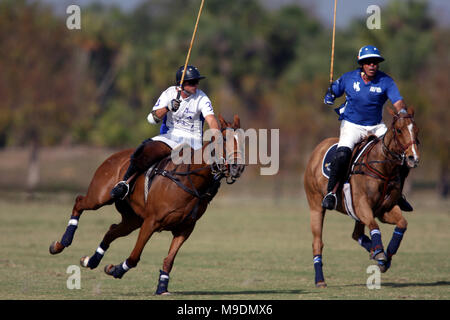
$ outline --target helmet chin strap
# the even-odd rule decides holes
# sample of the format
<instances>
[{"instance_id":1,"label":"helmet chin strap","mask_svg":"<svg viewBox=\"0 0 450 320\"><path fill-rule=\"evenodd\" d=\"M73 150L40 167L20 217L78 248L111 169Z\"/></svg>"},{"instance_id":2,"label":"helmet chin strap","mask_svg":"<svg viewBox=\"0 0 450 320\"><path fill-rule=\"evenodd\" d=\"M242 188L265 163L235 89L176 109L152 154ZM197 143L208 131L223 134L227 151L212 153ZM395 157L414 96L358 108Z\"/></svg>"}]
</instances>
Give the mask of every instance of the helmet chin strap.
<instances>
[{"instance_id":1,"label":"helmet chin strap","mask_svg":"<svg viewBox=\"0 0 450 320\"><path fill-rule=\"evenodd\" d=\"M177 88L177 89L179 93L179 96L182 92L186 97L186 98L190 96L192 94L190 93L189 92L185 90L183 86L180 87ZM178 98L179 100L179 97Z\"/></svg>"}]
</instances>

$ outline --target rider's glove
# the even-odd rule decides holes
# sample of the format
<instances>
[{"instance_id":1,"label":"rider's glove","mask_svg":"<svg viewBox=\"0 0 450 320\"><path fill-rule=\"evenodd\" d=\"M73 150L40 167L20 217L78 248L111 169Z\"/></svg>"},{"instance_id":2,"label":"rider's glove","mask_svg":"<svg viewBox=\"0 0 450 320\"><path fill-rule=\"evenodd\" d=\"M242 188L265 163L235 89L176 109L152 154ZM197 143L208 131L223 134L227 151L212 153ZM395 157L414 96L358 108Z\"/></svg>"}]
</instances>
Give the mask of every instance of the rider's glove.
<instances>
[{"instance_id":1,"label":"rider's glove","mask_svg":"<svg viewBox=\"0 0 450 320\"><path fill-rule=\"evenodd\" d=\"M177 99L172 99L171 102L170 102L168 107L170 111L175 112L177 111L180 106L181 100Z\"/></svg>"},{"instance_id":2,"label":"rider's glove","mask_svg":"<svg viewBox=\"0 0 450 320\"><path fill-rule=\"evenodd\" d=\"M327 91L324 98L324 103L328 105L333 105L336 97L332 90L331 85L330 86Z\"/></svg>"}]
</instances>

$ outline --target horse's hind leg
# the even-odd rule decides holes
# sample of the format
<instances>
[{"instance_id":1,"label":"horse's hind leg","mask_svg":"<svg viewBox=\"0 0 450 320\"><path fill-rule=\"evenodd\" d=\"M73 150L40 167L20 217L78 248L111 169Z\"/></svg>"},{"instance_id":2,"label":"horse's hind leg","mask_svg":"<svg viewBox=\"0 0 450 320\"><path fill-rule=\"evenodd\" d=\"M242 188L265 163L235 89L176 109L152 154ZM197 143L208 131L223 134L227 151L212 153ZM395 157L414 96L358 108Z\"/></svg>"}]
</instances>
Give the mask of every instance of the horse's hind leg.
<instances>
[{"instance_id":1,"label":"horse's hind leg","mask_svg":"<svg viewBox=\"0 0 450 320\"><path fill-rule=\"evenodd\" d=\"M310 208L310 217L311 229L313 236L312 251L313 249L313 260L315 272L315 283L316 287L323 288L327 287L324 277L322 267L323 266L322 259L322 253L324 245L322 239L323 224L325 213L325 209L319 207L315 209Z\"/></svg>"},{"instance_id":2,"label":"horse's hind leg","mask_svg":"<svg viewBox=\"0 0 450 320\"><path fill-rule=\"evenodd\" d=\"M382 222L391 224L396 225L393 234L386 251L388 262L386 266L386 272L391 264L392 256L395 255L401 243L403 236L407 229L407 220L404 218L400 209L398 206L394 206L394 207L391 211L384 214L380 219Z\"/></svg>"},{"instance_id":3,"label":"horse's hind leg","mask_svg":"<svg viewBox=\"0 0 450 320\"><path fill-rule=\"evenodd\" d=\"M116 207L122 216L122 221L118 224L112 224L95 252L91 257L87 256L81 257L80 262L81 266L86 267L93 269L97 267L101 261L105 253L108 249L111 243L117 238L126 236L141 226L143 221L141 217L137 216L134 212L126 202L116 202Z\"/></svg>"},{"instance_id":4,"label":"horse's hind leg","mask_svg":"<svg viewBox=\"0 0 450 320\"><path fill-rule=\"evenodd\" d=\"M107 204L111 204L113 201L110 196L105 190L104 188L97 187L94 182L95 178L94 178L89 188L86 196L81 195L77 196L72 211L67 228L60 241L54 241L50 246L49 250L51 254L57 254L63 251L65 247L67 247L71 245L76 230L78 226L79 219L81 215L84 210L96 210L103 206Z\"/></svg>"},{"instance_id":5,"label":"horse's hind leg","mask_svg":"<svg viewBox=\"0 0 450 320\"><path fill-rule=\"evenodd\" d=\"M193 224L188 227L180 231L173 231L173 237L167 257L163 260L163 267L161 271L160 269L160 274L157 288L155 294L158 295L168 294L169 274L173 266L174 260L179 250L182 245L188 238L192 232L194 228L195 224Z\"/></svg>"}]
</instances>

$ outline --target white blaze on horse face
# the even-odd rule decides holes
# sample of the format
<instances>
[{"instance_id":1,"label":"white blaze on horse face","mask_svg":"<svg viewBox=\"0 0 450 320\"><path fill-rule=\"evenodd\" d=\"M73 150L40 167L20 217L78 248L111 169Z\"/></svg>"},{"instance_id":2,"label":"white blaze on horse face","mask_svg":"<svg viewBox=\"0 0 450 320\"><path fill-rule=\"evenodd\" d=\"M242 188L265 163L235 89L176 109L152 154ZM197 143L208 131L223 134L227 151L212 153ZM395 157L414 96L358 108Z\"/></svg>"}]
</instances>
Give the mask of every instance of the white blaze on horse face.
<instances>
[{"instance_id":1,"label":"white blaze on horse face","mask_svg":"<svg viewBox=\"0 0 450 320\"><path fill-rule=\"evenodd\" d=\"M226 129L226 159L229 164L244 164L244 148L243 150L244 145L241 142L244 135L243 129Z\"/></svg>"},{"instance_id":2,"label":"white blaze on horse face","mask_svg":"<svg viewBox=\"0 0 450 320\"><path fill-rule=\"evenodd\" d=\"M411 146L412 151L414 156L414 160L417 161L419 160L417 151L416 150L416 145L414 142ZM413 132L413 125L412 123L407 126L407 127L409 131L411 137L411 141L415 141L414 135Z\"/></svg>"}]
</instances>

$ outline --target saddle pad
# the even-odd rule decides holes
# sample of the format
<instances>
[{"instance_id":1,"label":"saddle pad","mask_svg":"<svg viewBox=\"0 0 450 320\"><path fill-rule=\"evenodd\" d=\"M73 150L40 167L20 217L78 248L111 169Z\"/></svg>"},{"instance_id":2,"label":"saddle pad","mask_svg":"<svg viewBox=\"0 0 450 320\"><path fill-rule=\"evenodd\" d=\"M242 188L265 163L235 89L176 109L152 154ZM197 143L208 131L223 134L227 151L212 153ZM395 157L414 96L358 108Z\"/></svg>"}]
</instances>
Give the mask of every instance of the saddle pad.
<instances>
[{"instance_id":1,"label":"saddle pad","mask_svg":"<svg viewBox=\"0 0 450 320\"><path fill-rule=\"evenodd\" d=\"M350 183L346 182L348 183L344 183L343 189L344 197L344 202L346 211L348 215L356 221L360 221L357 217L354 211L352 198L351 193L351 187Z\"/></svg>"},{"instance_id":2,"label":"saddle pad","mask_svg":"<svg viewBox=\"0 0 450 320\"><path fill-rule=\"evenodd\" d=\"M353 203L351 193L351 187L350 183L346 182L343 186L343 192L345 208L346 212L350 217L356 221L361 221L357 217L354 211L353 207ZM327 178L329 178L330 168L331 163L334 157L334 155L337 149L337 143L329 148L326 152L323 159L322 164L322 174ZM356 162L359 158L359 155L365 150L366 146L358 156L355 160Z\"/></svg>"},{"instance_id":3,"label":"saddle pad","mask_svg":"<svg viewBox=\"0 0 450 320\"><path fill-rule=\"evenodd\" d=\"M326 152L322 162L322 173L325 177L329 179L329 175L331 170L330 166L335 154L337 147L338 143L337 143L333 145L326 151Z\"/></svg>"},{"instance_id":4,"label":"saddle pad","mask_svg":"<svg viewBox=\"0 0 450 320\"><path fill-rule=\"evenodd\" d=\"M146 171L145 176L144 196L144 203L148 202L147 201L149 191L151 184L152 181L154 177L153 172L154 169L158 163L155 163Z\"/></svg>"}]
</instances>

